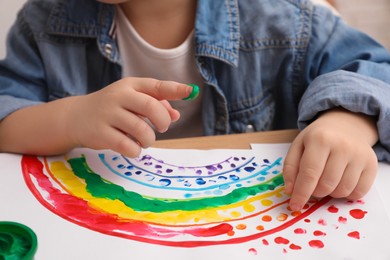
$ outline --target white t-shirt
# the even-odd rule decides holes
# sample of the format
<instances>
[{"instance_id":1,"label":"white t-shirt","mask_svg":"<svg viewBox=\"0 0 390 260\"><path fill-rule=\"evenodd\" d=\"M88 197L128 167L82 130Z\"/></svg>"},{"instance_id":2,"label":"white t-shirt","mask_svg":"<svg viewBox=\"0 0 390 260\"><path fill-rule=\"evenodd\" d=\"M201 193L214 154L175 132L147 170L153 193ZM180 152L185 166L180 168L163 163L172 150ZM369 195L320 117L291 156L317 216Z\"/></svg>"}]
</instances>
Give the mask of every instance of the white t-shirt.
<instances>
[{"instance_id":1,"label":"white t-shirt","mask_svg":"<svg viewBox=\"0 0 390 260\"><path fill-rule=\"evenodd\" d=\"M200 94L198 98L194 100L182 101L170 101L171 105L180 112L181 116L179 120L173 123L167 132L162 134L156 132L157 139L179 138L186 137L199 136L203 135L203 130L201 112L202 90L204 85L204 81L199 72L196 66L194 55L194 46L193 31L180 46L170 49L160 49L153 46L144 40L137 32L128 20L118 5L116 19L116 35L121 56L122 68L122 77L149 77L161 80L167 80L176 81L182 83L194 83L200 87Z\"/></svg>"}]
</instances>

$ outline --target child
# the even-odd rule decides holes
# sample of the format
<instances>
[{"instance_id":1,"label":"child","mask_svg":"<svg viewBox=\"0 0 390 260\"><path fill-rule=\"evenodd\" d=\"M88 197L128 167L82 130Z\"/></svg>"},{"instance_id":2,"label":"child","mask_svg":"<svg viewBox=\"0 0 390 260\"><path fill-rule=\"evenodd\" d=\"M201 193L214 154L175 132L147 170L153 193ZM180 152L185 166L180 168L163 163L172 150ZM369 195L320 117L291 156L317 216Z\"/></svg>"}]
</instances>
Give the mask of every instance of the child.
<instances>
[{"instance_id":1,"label":"child","mask_svg":"<svg viewBox=\"0 0 390 260\"><path fill-rule=\"evenodd\" d=\"M0 64L0 151L47 155L61 153L78 146L100 149L111 149L130 157L137 156L141 148L150 146L158 138L240 133L250 129L257 131L298 127L302 130L292 144L284 163L285 192L291 193L290 208L300 210L311 196L322 197L327 195L357 199L367 193L375 178L378 160L390 160L390 54L369 37L347 26L326 7L314 5L308 0L163 0L30 0L22 10L8 37L8 55ZM179 101L191 95L192 87L181 83L194 83L200 86L202 95L197 99L190 101ZM164 136L164 131L173 136Z\"/></svg>"}]
</instances>

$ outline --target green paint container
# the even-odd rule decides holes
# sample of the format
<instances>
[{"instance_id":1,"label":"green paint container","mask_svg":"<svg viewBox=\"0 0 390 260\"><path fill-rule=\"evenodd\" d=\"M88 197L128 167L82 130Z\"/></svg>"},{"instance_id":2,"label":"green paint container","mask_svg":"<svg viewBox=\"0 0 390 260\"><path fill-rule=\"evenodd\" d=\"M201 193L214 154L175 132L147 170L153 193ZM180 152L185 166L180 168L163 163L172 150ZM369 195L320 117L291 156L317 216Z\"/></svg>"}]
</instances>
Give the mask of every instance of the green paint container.
<instances>
[{"instance_id":1,"label":"green paint container","mask_svg":"<svg viewBox=\"0 0 390 260\"><path fill-rule=\"evenodd\" d=\"M37 238L35 233L28 227L22 224L14 222L0 222L0 260L14 260L18 259L25 260L33 260L37 249Z\"/></svg>"}]
</instances>

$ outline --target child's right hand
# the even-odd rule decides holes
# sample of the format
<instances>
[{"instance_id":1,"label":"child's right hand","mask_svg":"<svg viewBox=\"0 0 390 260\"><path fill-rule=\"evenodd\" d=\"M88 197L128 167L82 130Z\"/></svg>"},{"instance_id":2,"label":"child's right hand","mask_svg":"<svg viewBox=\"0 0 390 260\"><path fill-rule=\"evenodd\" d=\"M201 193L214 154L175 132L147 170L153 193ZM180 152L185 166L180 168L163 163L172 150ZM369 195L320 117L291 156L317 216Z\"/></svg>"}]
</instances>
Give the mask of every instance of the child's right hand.
<instances>
[{"instance_id":1,"label":"child's right hand","mask_svg":"<svg viewBox=\"0 0 390 260\"><path fill-rule=\"evenodd\" d=\"M82 146L97 149L110 149L129 157L135 157L139 155L142 147L149 147L155 140L155 136L154 129L160 132L165 132L169 127L171 123L179 119L180 115L178 111L172 108L166 100L178 100L188 97L192 91L192 87L187 85L169 81L163 81L147 78L124 78L94 93L89 94L85 96L74 97L70 105L71 107L68 114L67 122L69 137L74 146ZM151 125L146 122L146 118L150 121Z\"/></svg>"}]
</instances>

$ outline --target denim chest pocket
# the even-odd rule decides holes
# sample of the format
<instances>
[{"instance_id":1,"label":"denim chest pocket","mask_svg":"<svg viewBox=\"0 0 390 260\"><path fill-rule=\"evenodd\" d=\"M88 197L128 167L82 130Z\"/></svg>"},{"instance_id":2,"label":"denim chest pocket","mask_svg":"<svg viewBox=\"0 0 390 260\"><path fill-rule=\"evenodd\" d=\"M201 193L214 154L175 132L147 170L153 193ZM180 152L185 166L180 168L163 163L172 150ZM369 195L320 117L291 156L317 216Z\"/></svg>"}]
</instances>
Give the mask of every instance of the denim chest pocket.
<instances>
[{"instance_id":1,"label":"denim chest pocket","mask_svg":"<svg viewBox=\"0 0 390 260\"><path fill-rule=\"evenodd\" d=\"M248 107L247 102L242 102L239 109L235 106L229 108L229 121L232 133L242 133L256 131L264 131L273 129L273 124L275 113L275 103L273 99L271 94L261 97L253 103L253 100ZM242 104L247 104L243 106Z\"/></svg>"}]
</instances>

